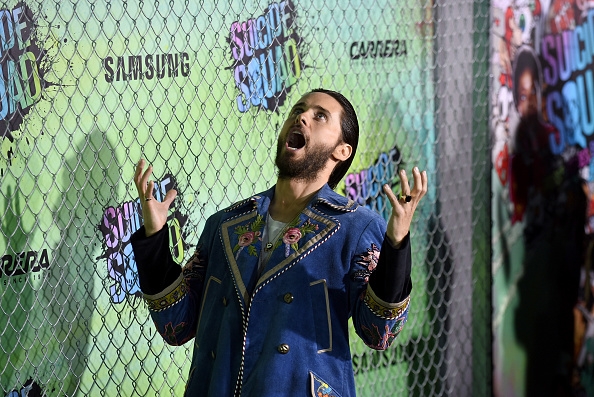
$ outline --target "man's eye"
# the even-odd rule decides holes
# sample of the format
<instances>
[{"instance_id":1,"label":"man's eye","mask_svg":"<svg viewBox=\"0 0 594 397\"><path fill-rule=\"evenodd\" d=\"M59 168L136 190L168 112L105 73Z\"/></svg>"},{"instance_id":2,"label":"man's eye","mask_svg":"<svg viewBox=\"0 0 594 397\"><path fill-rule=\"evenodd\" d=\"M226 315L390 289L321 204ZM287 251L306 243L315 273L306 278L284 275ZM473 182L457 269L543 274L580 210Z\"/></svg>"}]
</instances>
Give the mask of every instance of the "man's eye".
<instances>
[{"instance_id":1,"label":"man's eye","mask_svg":"<svg viewBox=\"0 0 594 397\"><path fill-rule=\"evenodd\" d=\"M326 118L327 118L325 113L319 112L316 115L316 117L322 119L326 120Z\"/></svg>"},{"instance_id":2,"label":"man's eye","mask_svg":"<svg viewBox=\"0 0 594 397\"><path fill-rule=\"evenodd\" d=\"M295 108L294 110L293 108L292 114L295 115L302 113L302 109L300 108Z\"/></svg>"}]
</instances>

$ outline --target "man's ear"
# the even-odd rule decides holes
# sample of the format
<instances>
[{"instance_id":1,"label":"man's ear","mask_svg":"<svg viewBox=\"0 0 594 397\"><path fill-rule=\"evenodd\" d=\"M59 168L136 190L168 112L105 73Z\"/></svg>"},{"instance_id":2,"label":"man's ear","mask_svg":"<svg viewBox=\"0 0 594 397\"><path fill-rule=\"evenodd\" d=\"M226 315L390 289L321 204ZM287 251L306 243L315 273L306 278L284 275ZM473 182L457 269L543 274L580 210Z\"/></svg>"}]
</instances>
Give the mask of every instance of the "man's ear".
<instances>
[{"instance_id":1,"label":"man's ear","mask_svg":"<svg viewBox=\"0 0 594 397\"><path fill-rule=\"evenodd\" d=\"M334 157L341 162L346 160L351 156L352 152L352 146L349 144L342 142L344 143L341 143L334 149L333 154Z\"/></svg>"}]
</instances>

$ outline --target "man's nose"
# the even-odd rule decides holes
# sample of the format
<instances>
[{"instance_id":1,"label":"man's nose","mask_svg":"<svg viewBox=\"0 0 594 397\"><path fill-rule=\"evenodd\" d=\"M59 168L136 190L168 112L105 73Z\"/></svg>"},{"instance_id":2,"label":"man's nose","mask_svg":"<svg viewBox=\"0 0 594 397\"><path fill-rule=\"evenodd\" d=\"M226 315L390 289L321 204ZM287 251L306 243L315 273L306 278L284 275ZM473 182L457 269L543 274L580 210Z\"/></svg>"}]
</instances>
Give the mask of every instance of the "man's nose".
<instances>
[{"instance_id":1,"label":"man's nose","mask_svg":"<svg viewBox=\"0 0 594 397\"><path fill-rule=\"evenodd\" d=\"M293 124L297 124L301 122L302 124L307 125L306 117L305 116L305 112L303 112L299 114L295 117L295 123Z\"/></svg>"}]
</instances>

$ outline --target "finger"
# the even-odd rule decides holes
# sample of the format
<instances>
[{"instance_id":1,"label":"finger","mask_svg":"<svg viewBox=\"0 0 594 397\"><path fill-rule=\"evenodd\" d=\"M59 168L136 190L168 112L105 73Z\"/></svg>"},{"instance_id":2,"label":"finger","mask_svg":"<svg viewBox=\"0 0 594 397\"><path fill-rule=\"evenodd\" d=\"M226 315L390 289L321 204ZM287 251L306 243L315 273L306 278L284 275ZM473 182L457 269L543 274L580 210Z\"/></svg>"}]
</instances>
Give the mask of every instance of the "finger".
<instances>
[{"instance_id":1,"label":"finger","mask_svg":"<svg viewBox=\"0 0 594 397\"><path fill-rule=\"evenodd\" d=\"M177 196L178 192L174 189L170 189L166 194L163 200L163 203L167 205L168 208Z\"/></svg>"},{"instance_id":2,"label":"finger","mask_svg":"<svg viewBox=\"0 0 594 397\"><path fill-rule=\"evenodd\" d=\"M414 195L417 197L422 197L422 190L423 188L422 177L418 167L415 166L413 169L414 186L413 189Z\"/></svg>"},{"instance_id":3,"label":"finger","mask_svg":"<svg viewBox=\"0 0 594 397\"><path fill-rule=\"evenodd\" d=\"M403 168L400 172L401 184L401 194L399 198L401 200L404 202L408 202L411 200L411 196L410 187L407 175L405 170Z\"/></svg>"},{"instance_id":4,"label":"finger","mask_svg":"<svg viewBox=\"0 0 594 397\"><path fill-rule=\"evenodd\" d=\"M401 187L402 194L407 195L411 194L410 193L410 189L407 175L405 170L403 169L400 171Z\"/></svg>"},{"instance_id":5,"label":"finger","mask_svg":"<svg viewBox=\"0 0 594 397\"><path fill-rule=\"evenodd\" d=\"M153 181L150 181L150 177L152 174L153 168L150 164L142 175L139 182L139 189L141 190L142 194L145 198L148 197L152 197L152 193L154 184Z\"/></svg>"},{"instance_id":6,"label":"finger","mask_svg":"<svg viewBox=\"0 0 594 397\"><path fill-rule=\"evenodd\" d=\"M143 194L144 198L145 201L149 201L153 199L153 195L154 183L151 179L151 181L147 182L146 189Z\"/></svg>"},{"instance_id":7,"label":"finger","mask_svg":"<svg viewBox=\"0 0 594 397\"><path fill-rule=\"evenodd\" d=\"M138 162L136 166L135 171L134 179L135 181L139 179L140 176L145 165L145 160L141 158Z\"/></svg>"},{"instance_id":8,"label":"finger","mask_svg":"<svg viewBox=\"0 0 594 397\"><path fill-rule=\"evenodd\" d=\"M427 193L428 189L428 180L427 171L423 171L421 174L422 192L422 193L421 197L425 195Z\"/></svg>"},{"instance_id":9,"label":"finger","mask_svg":"<svg viewBox=\"0 0 594 397\"><path fill-rule=\"evenodd\" d=\"M134 181L136 186L139 193L141 192L140 189L139 185L141 178L144 166L145 166L145 161L144 159L140 159L136 166L134 176Z\"/></svg>"},{"instance_id":10,"label":"finger","mask_svg":"<svg viewBox=\"0 0 594 397\"><path fill-rule=\"evenodd\" d=\"M145 161L142 159L138 164L136 170L134 180L135 178L135 183L137 190L139 198L143 201L146 196L148 186L147 179L150 175L152 171L152 167L149 167L145 172L144 169Z\"/></svg>"},{"instance_id":11,"label":"finger","mask_svg":"<svg viewBox=\"0 0 594 397\"><path fill-rule=\"evenodd\" d=\"M383 189L389 200L393 208L394 206L395 208L397 201L398 203L398 198L394 193L391 188L388 184L384 184L383 187Z\"/></svg>"}]
</instances>

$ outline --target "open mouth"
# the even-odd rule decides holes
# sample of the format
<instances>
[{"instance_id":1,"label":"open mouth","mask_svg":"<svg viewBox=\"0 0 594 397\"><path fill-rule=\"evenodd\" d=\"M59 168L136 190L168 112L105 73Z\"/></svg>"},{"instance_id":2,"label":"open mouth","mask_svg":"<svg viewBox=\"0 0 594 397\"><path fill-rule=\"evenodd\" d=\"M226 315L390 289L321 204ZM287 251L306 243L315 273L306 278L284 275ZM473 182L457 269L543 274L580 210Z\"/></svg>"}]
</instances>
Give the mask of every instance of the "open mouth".
<instances>
[{"instance_id":1,"label":"open mouth","mask_svg":"<svg viewBox=\"0 0 594 397\"><path fill-rule=\"evenodd\" d=\"M287 146L289 149L296 150L300 149L304 147L306 142L305 138L301 132L297 131L290 131L287 137Z\"/></svg>"}]
</instances>

